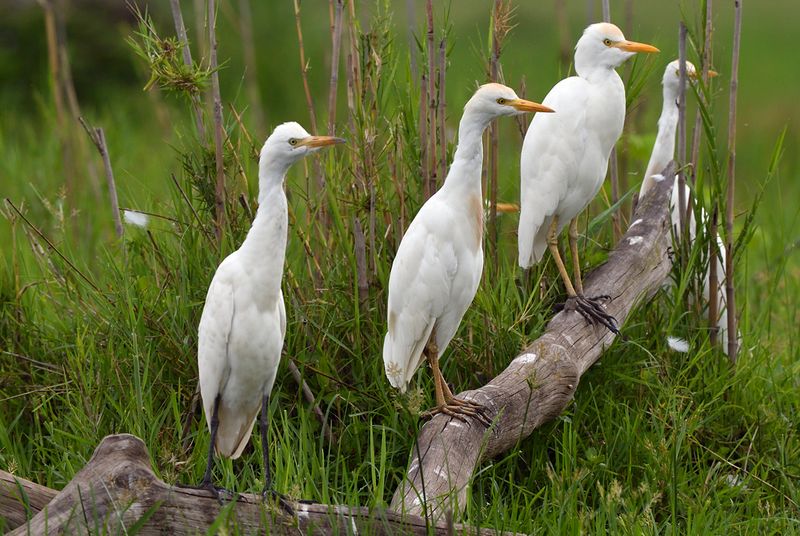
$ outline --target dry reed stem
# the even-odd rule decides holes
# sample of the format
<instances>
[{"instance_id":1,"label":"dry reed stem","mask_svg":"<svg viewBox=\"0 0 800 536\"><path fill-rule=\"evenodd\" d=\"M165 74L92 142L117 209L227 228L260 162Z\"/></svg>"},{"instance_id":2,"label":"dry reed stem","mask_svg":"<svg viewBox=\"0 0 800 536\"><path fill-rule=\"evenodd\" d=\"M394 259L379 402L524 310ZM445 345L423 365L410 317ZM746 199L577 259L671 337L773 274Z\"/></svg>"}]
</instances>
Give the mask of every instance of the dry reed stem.
<instances>
[{"instance_id":1,"label":"dry reed stem","mask_svg":"<svg viewBox=\"0 0 800 536\"><path fill-rule=\"evenodd\" d=\"M317 120L307 74L309 63L306 59L300 14L300 0L293 0L295 23L298 42L301 77L303 82L304 91L312 133L318 133ZM311 165L315 181L309 180L306 189L308 193L307 198L308 209L307 214L307 224L311 225L311 216L315 211L311 203L313 192L312 184L316 186L316 192L319 193L323 191L325 186L325 180L318 159L312 157ZM325 221L327 212L325 209L325 202L324 197L318 194L321 216ZM306 171L306 176L309 177L308 168L308 162L304 160L304 167Z\"/></svg>"},{"instance_id":2,"label":"dry reed stem","mask_svg":"<svg viewBox=\"0 0 800 536\"><path fill-rule=\"evenodd\" d=\"M679 162L678 175L679 221L680 243L688 246L688 227L687 202L685 188L686 182L684 169L686 168L686 90L687 79L686 62L686 50L687 28L682 20L679 24L679 74L678 97L678 121L677 144L677 161Z\"/></svg>"},{"instance_id":3,"label":"dry reed stem","mask_svg":"<svg viewBox=\"0 0 800 536\"><path fill-rule=\"evenodd\" d=\"M331 71L329 88L328 111L328 135L335 135L335 129L339 64L340 60L343 0L330 0L331 9L334 9L334 16L331 28L332 51L331 60Z\"/></svg>"},{"instance_id":4,"label":"dry reed stem","mask_svg":"<svg viewBox=\"0 0 800 536\"><path fill-rule=\"evenodd\" d=\"M216 25L216 0L208 0L208 24L210 68L212 72L212 87L215 155L216 166L215 211L216 220L215 225L215 235L217 240L221 245L225 220L225 181L224 168L222 111L217 56Z\"/></svg>"},{"instance_id":5,"label":"dry reed stem","mask_svg":"<svg viewBox=\"0 0 800 536\"><path fill-rule=\"evenodd\" d=\"M72 138L68 133L64 99L61 89L61 74L60 55L58 51L58 45L56 16L52 0L38 0L44 12L45 28L47 43L49 71L52 79L51 84L53 100L55 107L57 128L59 136L67 202L70 208L74 206L74 183L75 179L74 166L74 158L72 142Z\"/></svg>"},{"instance_id":6,"label":"dry reed stem","mask_svg":"<svg viewBox=\"0 0 800 536\"><path fill-rule=\"evenodd\" d=\"M726 215L725 227L726 231L726 302L728 325L728 354L733 364L736 363L738 348L736 304L735 297L733 257L733 234L735 191L736 134L737 100L742 17L742 0L734 0L734 29L730 89L728 136L728 153L729 157L727 169L728 173Z\"/></svg>"},{"instance_id":7,"label":"dry reed stem","mask_svg":"<svg viewBox=\"0 0 800 536\"><path fill-rule=\"evenodd\" d=\"M418 128L420 141L420 169L421 179L423 183L423 190L424 200L427 200L433 193L430 187L429 169L427 165L428 145L428 108L427 104L428 96L427 75L423 72L420 78L420 85L419 124Z\"/></svg>"},{"instance_id":8,"label":"dry reed stem","mask_svg":"<svg viewBox=\"0 0 800 536\"><path fill-rule=\"evenodd\" d=\"M717 307L718 301L718 281L720 275L717 271L717 260L720 254L717 243L718 233L718 205L715 202L713 218L711 223L709 249L709 307L708 311L710 330L710 341L712 346L716 346L718 337L718 319L720 312ZM713 18L712 0L706 0L705 29L702 56L702 74L703 86L706 90L710 81L709 70L712 63L712 48ZM698 160L701 131L701 114L698 108L695 121L695 136L693 136L692 161L696 164ZM700 95L702 105L706 103L706 96L704 91ZM692 211L691 201L688 206L687 211ZM695 167L692 174L692 179L694 184Z\"/></svg>"},{"instance_id":9,"label":"dry reed stem","mask_svg":"<svg viewBox=\"0 0 800 536\"><path fill-rule=\"evenodd\" d=\"M261 94L257 72L256 48L253 33L253 20L250 0L239 0L238 26L240 31L245 65L245 89L247 93L249 105L256 130L261 135L266 135L266 126L264 109L261 103Z\"/></svg>"},{"instance_id":10,"label":"dry reed stem","mask_svg":"<svg viewBox=\"0 0 800 536\"><path fill-rule=\"evenodd\" d=\"M602 16L604 21L606 22L610 22L611 17L610 13L610 9L609 0L602 0Z\"/></svg>"},{"instance_id":11,"label":"dry reed stem","mask_svg":"<svg viewBox=\"0 0 800 536\"><path fill-rule=\"evenodd\" d=\"M438 188L437 165L437 148L436 89L436 57L434 45L434 22L432 0L426 0L426 13L427 23L426 44L427 78L428 87L427 92L428 101L426 105L430 108L427 116L428 122L428 144L427 155L428 159L426 163L428 170L427 174L429 182L429 195L433 195Z\"/></svg>"},{"instance_id":12,"label":"dry reed stem","mask_svg":"<svg viewBox=\"0 0 800 536\"><path fill-rule=\"evenodd\" d=\"M446 118L446 98L445 94L446 72L446 39L441 39L439 47L439 56L438 63L439 67L438 90L437 105L438 127L438 138L440 147L439 152L439 180L443 182L447 174L447 137L445 120Z\"/></svg>"},{"instance_id":13,"label":"dry reed stem","mask_svg":"<svg viewBox=\"0 0 800 536\"><path fill-rule=\"evenodd\" d=\"M115 231L118 238L122 239L124 232L124 228L122 224L115 181L103 128L94 128L89 126L82 116L78 119L97 149L102 159L105 171L109 193L112 215L115 227Z\"/></svg>"},{"instance_id":14,"label":"dry reed stem","mask_svg":"<svg viewBox=\"0 0 800 536\"><path fill-rule=\"evenodd\" d=\"M310 89L307 74L308 68L308 64L305 56L304 43L301 24L300 13L300 7L299 0L293 0L297 36L299 47L299 55L301 74L306 100L312 132L318 132L317 125L316 116Z\"/></svg>"},{"instance_id":15,"label":"dry reed stem","mask_svg":"<svg viewBox=\"0 0 800 536\"><path fill-rule=\"evenodd\" d=\"M66 25L64 18L64 4L60 2L59 7L55 12L57 47L60 66L60 85L73 120L77 121L81 116L80 106L77 97L67 48ZM102 197L98 174L94 161L88 158L88 148L84 137L78 135L73 131L74 123L70 122L68 135L77 139L77 153L76 160L85 160L89 180L96 202L100 203ZM77 162L75 171L77 174Z\"/></svg>"},{"instance_id":16,"label":"dry reed stem","mask_svg":"<svg viewBox=\"0 0 800 536\"><path fill-rule=\"evenodd\" d=\"M180 0L170 0L172 15L177 36L182 44L182 55L184 63L187 67L191 67L193 63L187 34L180 6ZM206 133L203 118L202 106L198 95L191 95L191 102L195 125L199 139L204 142L206 138Z\"/></svg>"},{"instance_id":17,"label":"dry reed stem","mask_svg":"<svg viewBox=\"0 0 800 536\"><path fill-rule=\"evenodd\" d=\"M616 147L613 147L609 156L609 167L608 171L611 189L611 205L615 205L619 199L619 175L618 168ZM612 213L612 222L614 238L615 243L619 241L622 235L622 231L620 219L620 212L619 208ZM602 0L602 17L605 22L611 22L611 18L609 0Z\"/></svg>"}]
</instances>

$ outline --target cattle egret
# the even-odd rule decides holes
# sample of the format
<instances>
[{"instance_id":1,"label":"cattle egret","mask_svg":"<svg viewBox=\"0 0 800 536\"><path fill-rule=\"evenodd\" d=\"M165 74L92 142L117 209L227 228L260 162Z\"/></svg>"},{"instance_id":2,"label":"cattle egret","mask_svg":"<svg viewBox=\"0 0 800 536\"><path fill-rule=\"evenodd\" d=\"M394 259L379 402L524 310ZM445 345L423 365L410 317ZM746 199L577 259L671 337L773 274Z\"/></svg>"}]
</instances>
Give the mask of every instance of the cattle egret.
<instances>
[{"instance_id":1,"label":"cattle egret","mask_svg":"<svg viewBox=\"0 0 800 536\"><path fill-rule=\"evenodd\" d=\"M654 46L626 40L618 27L608 23L597 23L586 28L576 47L574 60L576 75L562 80L546 96L542 103L557 110L554 115L537 115L532 121L525 137L521 157L521 208L518 237L519 263L525 270L541 260L546 249L550 249L565 285L568 298L564 308L577 311L592 323L599 322L612 331L617 332L615 319L604 311L600 302L608 297L588 298L584 296L577 245L577 217L597 194L606 174L610 152L621 134L625 116L625 89L621 79L614 69L637 52L659 52ZM571 282L558 250L558 235L569 222L569 242L572 255L575 286Z\"/></svg>"},{"instance_id":2,"label":"cattle egret","mask_svg":"<svg viewBox=\"0 0 800 536\"><path fill-rule=\"evenodd\" d=\"M345 142L340 137L312 136L296 122L280 124L264 143L259 160L259 207L250 230L240 248L226 257L217 269L209 287L199 326L198 347L199 382L206 417L211 435L206 468L200 487L208 490L218 497L220 491L212 483L213 453L234 459L239 457L247 444L259 410L265 477L264 496L272 491L267 438L269 397L274 383L285 336L286 318L281 285L287 238L288 212L283 182L288 169L293 163L325 146Z\"/></svg>"},{"instance_id":3,"label":"cattle egret","mask_svg":"<svg viewBox=\"0 0 800 536\"><path fill-rule=\"evenodd\" d=\"M654 176L658 176L661 172L674 157L677 127L679 116L677 102L680 96L679 77L679 61L676 60L667 65L662 81L663 89L663 107L658 122L658 133L640 190L640 199L655 183ZM727 353L728 348L727 315L727 304L724 279L725 269L725 244L718 235L716 238L720 254L713 262L717 262L717 272L720 276L717 285L717 309L719 316L717 320L717 327L722 348ZM680 183L675 180L671 196L671 219L675 236L680 236ZM688 229L690 244L694 242L697 230L693 212L688 211L686 225ZM699 75L693 63L686 61L686 72L688 80L696 81ZM707 302L710 298L709 283L709 270L706 270L702 292ZM684 183L684 199L689 199L691 192L688 186ZM701 220L707 221L706 213L701 210ZM709 76L714 77L717 73L709 70Z\"/></svg>"},{"instance_id":4,"label":"cattle egret","mask_svg":"<svg viewBox=\"0 0 800 536\"><path fill-rule=\"evenodd\" d=\"M451 167L442 187L422 207L408 228L397 251L390 273L388 303L388 330L384 340L383 355L386 374L392 386L403 392L425 358L430 363L435 387L436 407L426 414L442 413L464 419L463 414L480 417L481 405L455 398L439 369L439 357L446 349L476 293L483 267L483 209L481 183L481 171L483 154L482 134L492 120L500 116L512 116L535 111L552 112L551 108L519 98L511 88L491 82L480 87L466 105L459 125L458 144Z\"/></svg>"}]
</instances>

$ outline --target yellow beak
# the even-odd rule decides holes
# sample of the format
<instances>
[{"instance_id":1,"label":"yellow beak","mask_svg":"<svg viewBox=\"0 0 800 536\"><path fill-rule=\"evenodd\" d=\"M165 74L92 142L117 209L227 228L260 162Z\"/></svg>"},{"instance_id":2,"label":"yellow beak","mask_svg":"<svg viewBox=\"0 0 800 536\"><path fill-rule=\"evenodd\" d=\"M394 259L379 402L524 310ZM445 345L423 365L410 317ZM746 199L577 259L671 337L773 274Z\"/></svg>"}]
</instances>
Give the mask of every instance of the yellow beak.
<instances>
[{"instance_id":1,"label":"yellow beak","mask_svg":"<svg viewBox=\"0 0 800 536\"><path fill-rule=\"evenodd\" d=\"M514 108L519 111L526 112L539 112L552 113L555 111L548 107L541 104L535 102L522 99L512 99L507 101L506 100L506 104Z\"/></svg>"},{"instance_id":2,"label":"yellow beak","mask_svg":"<svg viewBox=\"0 0 800 536\"><path fill-rule=\"evenodd\" d=\"M654 53L661 52L658 48L648 44L631 41L622 41L613 45L625 51L631 52Z\"/></svg>"},{"instance_id":3,"label":"yellow beak","mask_svg":"<svg viewBox=\"0 0 800 536\"><path fill-rule=\"evenodd\" d=\"M342 144L346 143L346 140L342 138L329 136L310 136L303 139L298 142L297 146L305 146L313 148L320 147L337 144Z\"/></svg>"}]
</instances>

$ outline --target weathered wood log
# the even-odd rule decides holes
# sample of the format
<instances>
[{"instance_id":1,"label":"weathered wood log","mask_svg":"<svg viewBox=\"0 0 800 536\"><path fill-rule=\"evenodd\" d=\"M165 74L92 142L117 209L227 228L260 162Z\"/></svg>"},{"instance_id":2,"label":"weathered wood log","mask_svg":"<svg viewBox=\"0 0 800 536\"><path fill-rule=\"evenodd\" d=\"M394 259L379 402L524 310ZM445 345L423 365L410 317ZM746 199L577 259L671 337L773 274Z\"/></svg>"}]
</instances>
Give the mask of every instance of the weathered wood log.
<instances>
[{"instance_id":1,"label":"weathered wood log","mask_svg":"<svg viewBox=\"0 0 800 536\"><path fill-rule=\"evenodd\" d=\"M40 511L57 495L57 491L16 476L4 471L0 470L0 516L5 524L0 529L13 529L23 524Z\"/></svg>"},{"instance_id":2,"label":"weathered wood log","mask_svg":"<svg viewBox=\"0 0 800 536\"><path fill-rule=\"evenodd\" d=\"M493 423L489 430L475 418L464 422L439 414L423 426L418 437L418 445L412 448L406 477L395 492L391 506L397 512L424 515L427 509L432 519L439 519L445 511L460 512L466 505L467 488L479 462L507 451L537 428L559 415L571 400L581 377L597 360L614 339L615 335L603 327L589 325L578 313L562 311L551 320L544 334L522 351L502 373L481 388L460 393L457 397L482 404ZM673 161L662 173L665 178L646 194L637 207L633 222L606 262L591 273L584 283L586 296L611 296L605 308L621 325L636 304L650 297L663 283L672 265L667 253L670 240L669 203L676 167Z\"/></svg>"},{"instance_id":3,"label":"weathered wood log","mask_svg":"<svg viewBox=\"0 0 800 536\"><path fill-rule=\"evenodd\" d=\"M427 524L424 518L412 515L401 515L392 511L319 504L293 503L294 517L275 507L264 505L260 495L240 494L235 503L223 506L206 491L169 486L154 475L144 443L132 434L107 436L96 449L91 459L60 492L33 483L0 471L0 515L5 521L6 529L17 528L11 534L66 533L70 534L123 533L136 527L137 534L171 534L176 535L204 533L216 523L215 532L236 528L238 533L299 534L325 535L330 534L463 534L496 535L498 531L473 528L451 523Z\"/></svg>"}]
</instances>

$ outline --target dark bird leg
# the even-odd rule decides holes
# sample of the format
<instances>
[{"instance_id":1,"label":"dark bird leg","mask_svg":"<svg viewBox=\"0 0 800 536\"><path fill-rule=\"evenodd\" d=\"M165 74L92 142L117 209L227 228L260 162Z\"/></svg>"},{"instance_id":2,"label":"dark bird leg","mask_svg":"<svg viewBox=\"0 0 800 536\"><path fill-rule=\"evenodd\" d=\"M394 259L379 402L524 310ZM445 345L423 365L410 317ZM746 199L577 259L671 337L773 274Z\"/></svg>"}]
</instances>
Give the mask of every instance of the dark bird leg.
<instances>
[{"instance_id":1,"label":"dark bird leg","mask_svg":"<svg viewBox=\"0 0 800 536\"><path fill-rule=\"evenodd\" d=\"M260 429L262 445L262 451L264 470L264 488L262 492L262 498L266 500L267 496L272 496L283 510L291 516L296 515L287 498L273 489L272 484L271 465L270 463L268 438L269 418L268 414L269 394L265 393L262 398L262 405L260 417Z\"/></svg>"},{"instance_id":2,"label":"dark bird leg","mask_svg":"<svg viewBox=\"0 0 800 536\"><path fill-rule=\"evenodd\" d=\"M210 493L221 503L223 502L220 495L220 491L230 495L235 495L228 490L214 485L212 477L214 454L217 433L219 425L218 413L220 401L220 395L218 394L215 399L210 424L211 439L208 451L206 468L200 484L197 486L193 486L178 484L177 487L206 490Z\"/></svg>"},{"instance_id":3,"label":"dark bird leg","mask_svg":"<svg viewBox=\"0 0 800 536\"><path fill-rule=\"evenodd\" d=\"M572 220L569 227L569 243L573 261L573 269L576 285L572 285L559 251L557 234L558 217L555 216L548 232L547 241L550 250L555 260L566 289L568 297L564 304L559 305L556 310L576 311L593 325L601 324L615 334L619 334L615 317L606 313L602 306L603 302L610 300L610 296L601 296L590 298L584 297L577 242L577 218Z\"/></svg>"}]
</instances>

